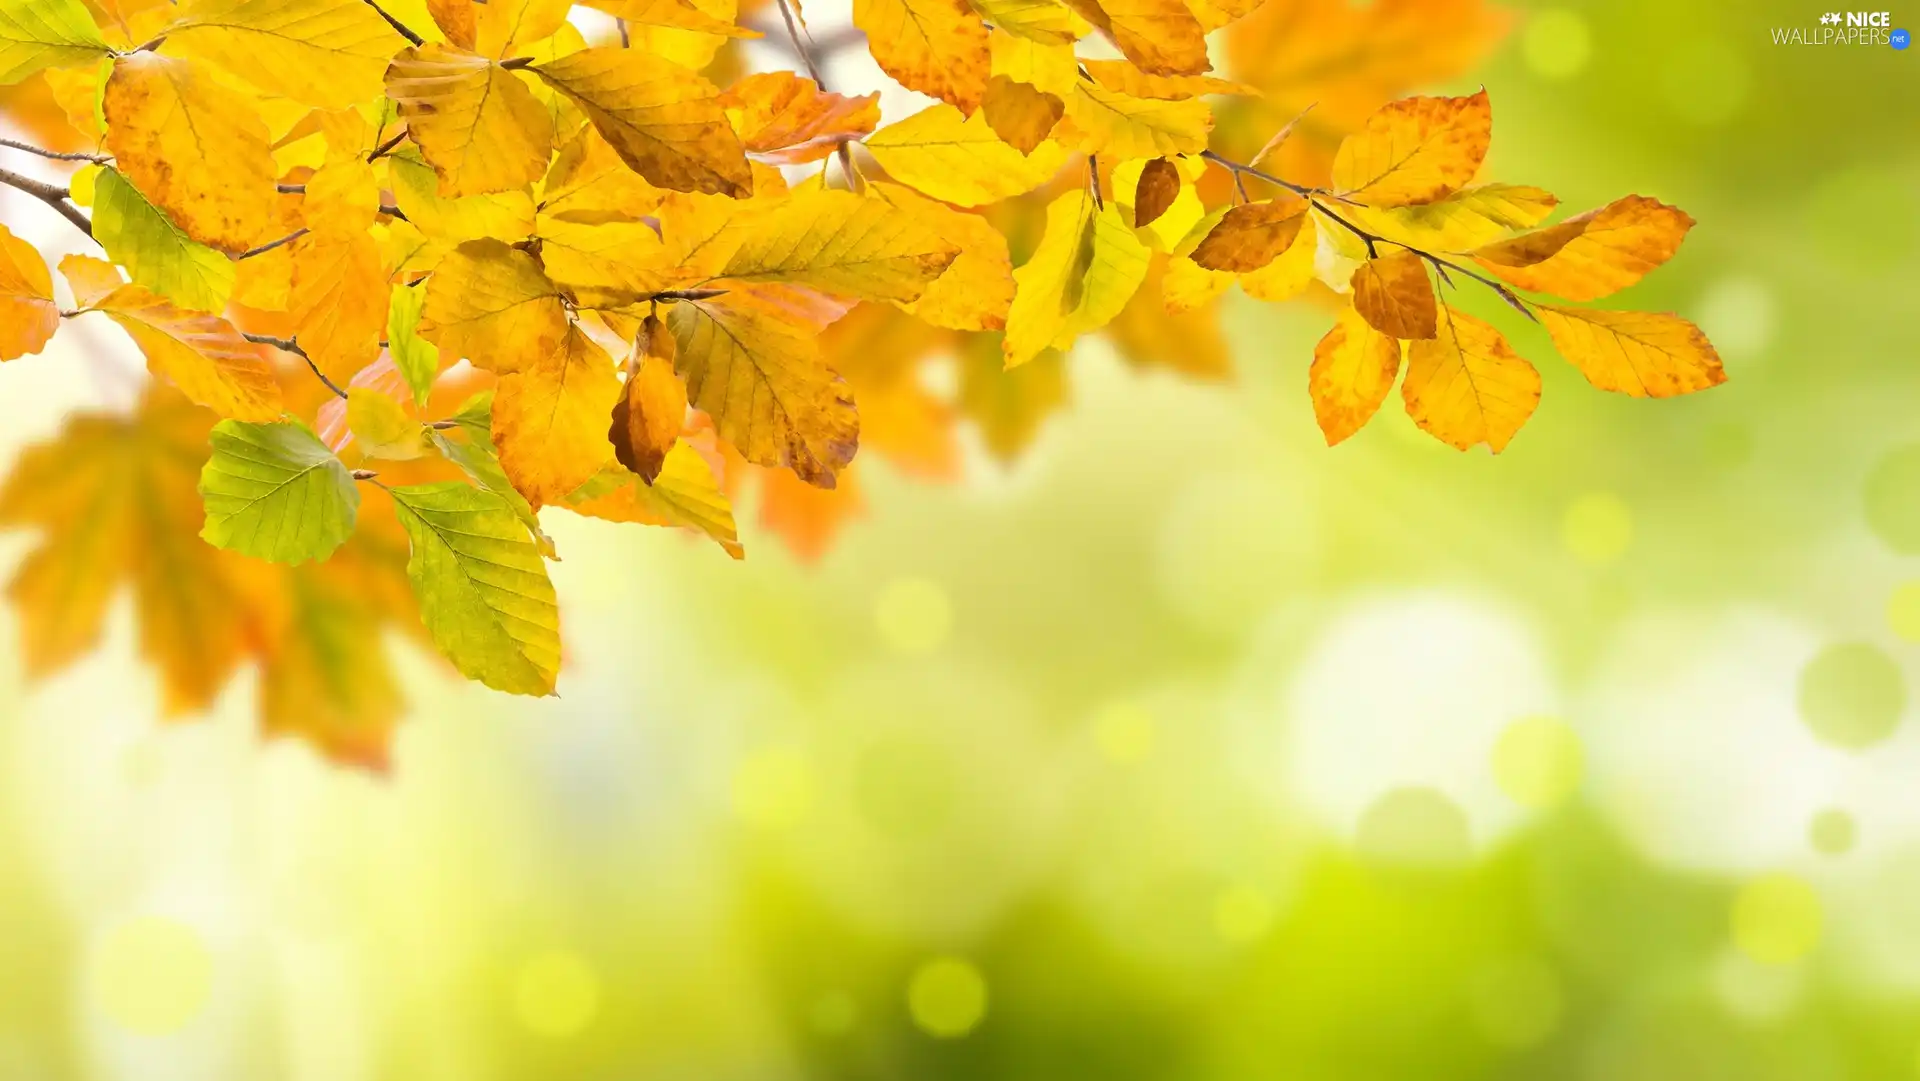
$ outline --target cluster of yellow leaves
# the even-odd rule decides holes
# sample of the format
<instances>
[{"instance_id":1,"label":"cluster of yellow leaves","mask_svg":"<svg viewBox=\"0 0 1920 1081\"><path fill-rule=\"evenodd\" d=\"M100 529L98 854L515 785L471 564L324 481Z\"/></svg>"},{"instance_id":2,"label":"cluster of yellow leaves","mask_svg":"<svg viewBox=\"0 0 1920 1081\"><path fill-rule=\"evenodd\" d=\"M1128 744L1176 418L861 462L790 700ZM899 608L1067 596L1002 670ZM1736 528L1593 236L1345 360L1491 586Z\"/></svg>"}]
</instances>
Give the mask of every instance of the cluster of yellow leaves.
<instances>
[{"instance_id":1,"label":"cluster of yellow leaves","mask_svg":"<svg viewBox=\"0 0 1920 1081\"><path fill-rule=\"evenodd\" d=\"M1539 378L1491 327L1436 299L1430 275L1479 277L1540 320L1597 387L1669 395L1720 381L1710 345L1675 317L1525 304L1512 289L1591 301L1631 284L1672 254L1691 219L1637 196L1533 232L1556 202L1540 190L1475 182L1492 128L1486 97L1391 99L1407 84L1460 71L1501 29L1476 0L1377 0L1361 13L1332 0L859 0L852 17L882 72L935 103L883 125L877 93L843 94L789 71L740 74L735 0L583 0L619 23L590 42L562 0L0 0L0 84L38 85L59 125L90 159L67 188L108 258L60 261L73 306L62 308L46 260L0 228L0 360L42 350L63 318L99 314L127 332L155 375L221 419L185 454L188 408L160 395L134 421L86 420L22 473L0 514L47 531L49 553L118 544L47 488L57 455L101 459L71 499L112 499L130 447L157 438L198 472L199 536L101 552L150 604L167 579L148 554L192 546L206 579L246 580L233 555L285 564L218 614L250 626L178 703L202 703L238 656L327 651L273 685L311 689L338 675L348 630L417 610L427 638L465 675L513 693L551 693L562 653L542 509L692 530L740 557L732 500L754 479L761 523L809 558L862 506L854 458L863 445L913 477L956 477L963 417L997 456L1015 454L1068 395L1062 356L1084 334L1103 332L1129 360L1219 379L1230 367L1214 313L1227 288L1281 301L1323 286L1351 302L1313 356L1308 384L1330 442L1363 425L1399 376L1413 419L1451 444L1502 447L1533 408ZM378 571L411 587L407 604L287 618L275 614L371 546L405 555ZM395 700L357 705L335 687L336 718L276 722L359 759L376 758ZM94 623L32 634L43 670L71 657ZM64 618L37 574L14 590L31 623ZM1323 90L1332 102L1269 139L1271 109ZM1367 118L1328 161L1299 155ZM1229 74L1212 74L1208 35L1225 35ZM950 397L929 390L931 364L955 366ZM1266 143L1243 165L1227 159L1259 128ZM184 660L161 658L171 686L193 678ZM1271 177L1292 161L1314 185ZM1095 35L1119 54L1081 55Z\"/></svg>"}]
</instances>

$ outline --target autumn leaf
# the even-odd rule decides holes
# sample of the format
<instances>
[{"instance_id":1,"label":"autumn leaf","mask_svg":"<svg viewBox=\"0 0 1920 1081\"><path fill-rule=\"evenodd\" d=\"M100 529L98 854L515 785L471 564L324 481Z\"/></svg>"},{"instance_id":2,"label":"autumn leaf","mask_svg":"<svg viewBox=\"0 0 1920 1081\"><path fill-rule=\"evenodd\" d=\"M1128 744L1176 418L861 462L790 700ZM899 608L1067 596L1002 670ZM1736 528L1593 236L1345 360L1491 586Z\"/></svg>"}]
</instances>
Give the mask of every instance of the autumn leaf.
<instances>
[{"instance_id":1,"label":"autumn leaf","mask_svg":"<svg viewBox=\"0 0 1920 1081\"><path fill-rule=\"evenodd\" d=\"M377 358L390 311L387 277L377 242L368 233L312 233L295 241L288 312L301 328L297 340L309 357L328 375L343 380Z\"/></svg>"},{"instance_id":2,"label":"autumn leaf","mask_svg":"<svg viewBox=\"0 0 1920 1081\"><path fill-rule=\"evenodd\" d=\"M414 460L432 453L428 430L416 417L410 415L403 404L381 389L367 385L351 385L347 391L345 412L354 445L364 457L396 461Z\"/></svg>"},{"instance_id":3,"label":"autumn leaf","mask_svg":"<svg viewBox=\"0 0 1920 1081\"><path fill-rule=\"evenodd\" d=\"M1137 182L1134 199L1134 223L1136 227L1145 226L1159 219L1171 206L1181 190L1182 182L1178 171L1171 162L1164 158L1156 158L1146 163Z\"/></svg>"},{"instance_id":4,"label":"autumn leaf","mask_svg":"<svg viewBox=\"0 0 1920 1081\"><path fill-rule=\"evenodd\" d=\"M1028 361L1010 369L1004 365L1004 345L990 335L980 335L963 353L960 363L959 407L963 415L974 423L988 452L1003 463L1012 461L1034 441L1046 420L1068 403L1069 392L1063 356L1058 350L1043 350Z\"/></svg>"},{"instance_id":5,"label":"autumn leaf","mask_svg":"<svg viewBox=\"0 0 1920 1081\"><path fill-rule=\"evenodd\" d=\"M484 56L497 59L518 55L530 46L559 32L566 24L573 0L493 0L483 4L476 3L475 50Z\"/></svg>"},{"instance_id":6,"label":"autumn leaf","mask_svg":"<svg viewBox=\"0 0 1920 1081\"><path fill-rule=\"evenodd\" d=\"M1300 232L1307 208L1305 201L1289 194L1276 199L1240 205L1229 210L1192 252L1193 261L1200 266L1213 270L1240 273L1255 271L1272 262L1290 247Z\"/></svg>"},{"instance_id":7,"label":"autumn leaf","mask_svg":"<svg viewBox=\"0 0 1920 1081\"><path fill-rule=\"evenodd\" d=\"M1629 196L1596 210L1534 232L1479 248L1473 254L1477 263L1519 288L1548 293L1579 302L1599 299L1632 285L1673 256L1695 222L1683 211L1647 197Z\"/></svg>"},{"instance_id":8,"label":"autumn leaf","mask_svg":"<svg viewBox=\"0 0 1920 1081\"><path fill-rule=\"evenodd\" d=\"M263 240L272 221L275 175L266 126L244 98L218 84L187 61L145 52L118 57L106 85L103 106L108 127L105 143L128 180L192 239L229 252L243 252Z\"/></svg>"},{"instance_id":9,"label":"autumn leaf","mask_svg":"<svg viewBox=\"0 0 1920 1081\"><path fill-rule=\"evenodd\" d=\"M419 601L422 617L436 646L467 677L511 694L551 695L561 658L557 601L542 558L507 501L498 495L457 481L390 488L391 499L411 544L407 573Z\"/></svg>"},{"instance_id":10,"label":"autumn leaf","mask_svg":"<svg viewBox=\"0 0 1920 1081\"><path fill-rule=\"evenodd\" d=\"M1355 272L1351 280L1353 309L1380 332L1400 339L1431 339L1436 333L1438 314L1433 288L1421 257L1412 250L1403 249L1367 259Z\"/></svg>"},{"instance_id":11,"label":"autumn leaf","mask_svg":"<svg viewBox=\"0 0 1920 1081\"><path fill-rule=\"evenodd\" d=\"M1267 302L1280 302L1298 297L1313 280L1318 246L1318 227L1310 214L1302 223L1299 234L1281 255L1257 270L1240 274L1238 278L1241 287L1251 298Z\"/></svg>"},{"instance_id":12,"label":"autumn leaf","mask_svg":"<svg viewBox=\"0 0 1920 1081\"><path fill-rule=\"evenodd\" d=\"M827 157L839 143L871 133L880 120L878 93L850 97L821 91L812 81L784 71L752 74L733 85L719 98L749 158L771 164L799 164Z\"/></svg>"},{"instance_id":13,"label":"autumn leaf","mask_svg":"<svg viewBox=\"0 0 1920 1081\"><path fill-rule=\"evenodd\" d=\"M493 239L466 241L447 256L428 281L419 334L455 356L465 357L479 368L507 374L551 356L568 332L568 320L558 287L547 278L534 256Z\"/></svg>"},{"instance_id":14,"label":"autumn leaf","mask_svg":"<svg viewBox=\"0 0 1920 1081\"><path fill-rule=\"evenodd\" d=\"M147 359L149 370L173 383L192 400L232 419L263 422L275 419L281 410L281 390L270 365L257 348L220 317L182 310L140 286L129 283L89 306L119 324L133 339Z\"/></svg>"},{"instance_id":15,"label":"autumn leaf","mask_svg":"<svg viewBox=\"0 0 1920 1081\"><path fill-rule=\"evenodd\" d=\"M1066 349L1080 333L1100 328L1120 313L1149 272L1150 251L1121 218L1117 206L1097 207L1087 191L1073 191L1059 197L1049 208L1044 236L1030 260L1014 272L1016 294L1008 315L1003 349L1007 368L1018 367L1048 348Z\"/></svg>"},{"instance_id":16,"label":"autumn leaf","mask_svg":"<svg viewBox=\"0 0 1920 1081\"><path fill-rule=\"evenodd\" d=\"M579 105L614 151L652 185L679 191L745 195L752 189L752 179L741 144L729 124L717 90L698 75L631 50L614 47L588 48L529 68Z\"/></svg>"},{"instance_id":17,"label":"autumn leaf","mask_svg":"<svg viewBox=\"0 0 1920 1081\"><path fill-rule=\"evenodd\" d=\"M425 287L403 287L391 289L386 327L387 350L393 362L412 392L416 404L425 404L439 367L438 349L417 334L425 300Z\"/></svg>"},{"instance_id":18,"label":"autumn leaf","mask_svg":"<svg viewBox=\"0 0 1920 1081\"><path fill-rule=\"evenodd\" d=\"M1210 69L1203 26L1182 0L1069 0L1069 7L1107 34L1124 55L1144 72L1157 75L1198 75Z\"/></svg>"},{"instance_id":19,"label":"autumn leaf","mask_svg":"<svg viewBox=\"0 0 1920 1081\"><path fill-rule=\"evenodd\" d=\"M1597 388L1638 397L1670 397L1702 390L1725 382L1726 376L1716 350L1696 325L1670 314L1581 309L1541 305L1535 308L1558 350Z\"/></svg>"},{"instance_id":20,"label":"autumn leaf","mask_svg":"<svg viewBox=\"0 0 1920 1081\"><path fill-rule=\"evenodd\" d=\"M364 0L199 0L166 30L166 51L217 67L242 79L265 94L280 96L321 108L344 108L377 96L388 62L406 43Z\"/></svg>"},{"instance_id":21,"label":"autumn leaf","mask_svg":"<svg viewBox=\"0 0 1920 1081\"><path fill-rule=\"evenodd\" d=\"M1552 212L1558 201L1554 195L1539 188L1494 183L1465 188L1428 203L1396 207L1343 206L1339 211L1343 216L1389 240L1430 251L1460 252L1489 244L1513 230L1531 228Z\"/></svg>"},{"instance_id":22,"label":"autumn leaf","mask_svg":"<svg viewBox=\"0 0 1920 1081\"><path fill-rule=\"evenodd\" d=\"M775 300L744 287L707 300L673 304L667 320L676 342L677 362L692 406L710 415L720 436L754 464L790 467L801 479L820 487L833 487L835 474L852 460L858 446L859 418L850 388L820 357L815 328L796 319Z\"/></svg>"},{"instance_id":23,"label":"autumn leaf","mask_svg":"<svg viewBox=\"0 0 1920 1081\"><path fill-rule=\"evenodd\" d=\"M1085 81L1077 84L1065 103L1064 124L1072 130L1059 136L1061 142L1091 153L1104 154L1120 159L1198 153L1206 148L1213 114L1205 102L1196 99L1174 100L1137 98Z\"/></svg>"},{"instance_id":24,"label":"autumn leaf","mask_svg":"<svg viewBox=\"0 0 1920 1081\"><path fill-rule=\"evenodd\" d=\"M997 137L1023 154L1031 154L1051 135L1064 115L1065 103L1059 96L1000 74L993 74L981 102L981 112Z\"/></svg>"},{"instance_id":25,"label":"autumn leaf","mask_svg":"<svg viewBox=\"0 0 1920 1081\"><path fill-rule=\"evenodd\" d=\"M612 410L608 435L618 462L651 486L682 431L688 406L686 389L675 369L675 346L673 337L656 315L648 316L636 342L635 355L628 363L628 376Z\"/></svg>"},{"instance_id":26,"label":"autumn leaf","mask_svg":"<svg viewBox=\"0 0 1920 1081\"><path fill-rule=\"evenodd\" d=\"M1233 81L1205 75L1160 75L1143 72L1133 64L1122 60L1088 60L1078 60L1078 67L1100 86L1115 93L1135 98L1177 100L1212 94L1250 94L1256 92L1253 88Z\"/></svg>"},{"instance_id":27,"label":"autumn leaf","mask_svg":"<svg viewBox=\"0 0 1920 1081\"><path fill-rule=\"evenodd\" d=\"M371 167L362 157L356 156L326 164L309 178L305 186L300 208L306 227L317 234L363 234L373 225L381 205L380 187Z\"/></svg>"},{"instance_id":28,"label":"autumn leaf","mask_svg":"<svg viewBox=\"0 0 1920 1081\"><path fill-rule=\"evenodd\" d=\"M1065 162L1065 151L1050 141L1027 156L998 138L984 116L965 117L950 105L939 105L881 129L864 141L867 149L892 178L928 196L963 207L981 206L1030 191L1051 179Z\"/></svg>"},{"instance_id":29,"label":"autumn leaf","mask_svg":"<svg viewBox=\"0 0 1920 1081\"><path fill-rule=\"evenodd\" d=\"M9 360L40 351L52 337L60 322L58 305L54 302L51 275L39 252L0 225L0 360Z\"/></svg>"},{"instance_id":30,"label":"autumn leaf","mask_svg":"<svg viewBox=\"0 0 1920 1081\"><path fill-rule=\"evenodd\" d=\"M1071 12L1060 0L973 0L972 5L989 25L1006 35L1051 44L1071 44L1077 37Z\"/></svg>"},{"instance_id":31,"label":"autumn leaf","mask_svg":"<svg viewBox=\"0 0 1920 1081\"><path fill-rule=\"evenodd\" d=\"M328 558L352 533L360 499L352 476L333 454L306 426L292 422L253 424L228 420L214 426L210 438L213 453L200 475L199 490L206 507L206 522L200 534L208 543L258 559L291 564Z\"/></svg>"},{"instance_id":32,"label":"autumn leaf","mask_svg":"<svg viewBox=\"0 0 1920 1081\"><path fill-rule=\"evenodd\" d=\"M914 301L899 304L902 309L935 326L968 331L1001 330L1015 291L1007 239L982 216L960 211L924 197L900 185L876 181L868 189L873 197L891 204L898 212L911 216L958 246L959 254L938 277L931 281Z\"/></svg>"},{"instance_id":33,"label":"autumn leaf","mask_svg":"<svg viewBox=\"0 0 1920 1081\"><path fill-rule=\"evenodd\" d=\"M552 149L552 123L549 114L519 77L485 58L447 45L430 44L405 50L395 57L385 75L386 90L407 122L409 137L439 175L438 194L449 198L516 190L544 176Z\"/></svg>"},{"instance_id":34,"label":"autumn leaf","mask_svg":"<svg viewBox=\"0 0 1920 1081\"><path fill-rule=\"evenodd\" d=\"M1495 454L1503 450L1538 405L1542 381L1535 367L1516 354L1494 327L1443 304L1436 337L1408 342L1406 371L1402 391L1407 411L1419 426L1441 440L1462 450L1484 441Z\"/></svg>"},{"instance_id":35,"label":"autumn leaf","mask_svg":"<svg viewBox=\"0 0 1920 1081\"><path fill-rule=\"evenodd\" d=\"M514 486L536 507L560 501L589 480L613 457L606 422L622 390L609 355L575 326L569 327L553 352L500 379L495 391L491 430L501 465Z\"/></svg>"},{"instance_id":36,"label":"autumn leaf","mask_svg":"<svg viewBox=\"0 0 1920 1081\"><path fill-rule=\"evenodd\" d=\"M721 18L685 0L585 0L585 6L593 7L626 22L631 29L653 27L735 38L757 38L760 33L734 25L730 18Z\"/></svg>"},{"instance_id":37,"label":"autumn leaf","mask_svg":"<svg viewBox=\"0 0 1920 1081\"><path fill-rule=\"evenodd\" d=\"M566 508L582 515L613 521L682 528L705 535L736 560L744 558L744 550L738 538L731 502L721 489L711 460L694 446L684 441L675 444L665 455L661 469L649 485L619 465L609 465L598 477L569 498Z\"/></svg>"},{"instance_id":38,"label":"autumn leaf","mask_svg":"<svg viewBox=\"0 0 1920 1081\"><path fill-rule=\"evenodd\" d=\"M512 242L532 235L536 214L534 201L527 192L519 190L461 197L444 197L439 194L439 178L430 165L402 154L391 157L388 165L395 201L407 220L427 237L451 246L470 240L488 238Z\"/></svg>"},{"instance_id":39,"label":"autumn leaf","mask_svg":"<svg viewBox=\"0 0 1920 1081\"><path fill-rule=\"evenodd\" d=\"M92 16L80 0L0 0L0 85L16 83L46 68L75 66L108 54L109 48Z\"/></svg>"},{"instance_id":40,"label":"autumn leaf","mask_svg":"<svg viewBox=\"0 0 1920 1081\"><path fill-rule=\"evenodd\" d=\"M1329 446L1336 445L1355 433L1369 421L1389 393L1400 368L1402 347L1398 340L1375 329L1353 309L1348 307L1316 346L1308 375L1308 387L1317 422Z\"/></svg>"},{"instance_id":41,"label":"autumn leaf","mask_svg":"<svg viewBox=\"0 0 1920 1081\"><path fill-rule=\"evenodd\" d=\"M1491 107L1485 89L1465 97L1413 97L1390 103L1371 116L1362 130L1347 137L1335 157L1332 176L1335 187L1343 194L1375 208L1429 202L1469 184L1486 157L1491 137Z\"/></svg>"},{"instance_id":42,"label":"autumn leaf","mask_svg":"<svg viewBox=\"0 0 1920 1081\"><path fill-rule=\"evenodd\" d=\"M891 202L843 191L811 190L791 195L743 227L740 242L718 277L738 281L782 281L852 298L909 303L919 298L930 282L942 275L961 253L958 245L940 235L922 216L900 213Z\"/></svg>"},{"instance_id":43,"label":"autumn leaf","mask_svg":"<svg viewBox=\"0 0 1920 1081\"><path fill-rule=\"evenodd\" d=\"M980 106L990 72L987 26L965 0L853 0L853 24L865 32L868 47L880 68L904 87L944 100L969 116Z\"/></svg>"}]
</instances>

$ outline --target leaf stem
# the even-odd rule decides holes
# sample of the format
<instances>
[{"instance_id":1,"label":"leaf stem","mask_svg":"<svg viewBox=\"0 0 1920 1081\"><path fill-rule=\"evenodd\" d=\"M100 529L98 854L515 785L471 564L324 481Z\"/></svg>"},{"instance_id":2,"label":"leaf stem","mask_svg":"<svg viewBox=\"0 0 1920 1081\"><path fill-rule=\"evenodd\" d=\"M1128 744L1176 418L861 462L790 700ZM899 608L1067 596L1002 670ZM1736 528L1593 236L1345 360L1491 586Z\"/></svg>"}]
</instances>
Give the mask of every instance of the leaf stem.
<instances>
[{"instance_id":1,"label":"leaf stem","mask_svg":"<svg viewBox=\"0 0 1920 1081\"><path fill-rule=\"evenodd\" d=\"M0 146L30 153L53 160L70 161L85 161L102 164L112 161L111 156L81 152L56 152L9 139L0 138Z\"/></svg>"},{"instance_id":2,"label":"leaf stem","mask_svg":"<svg viewBox=\"0 0 1920 1081\"><path fill-rule=\"evenodd\" d=\"M376 146L369 154L367 160L371 162L384 156L406 139L407 133L403 130Z\"/></svg>"},{"instance_id":3,"label":"leaf stem","mask_svg":"<svg viewBox=\"0 0 1920 1081\"><path fill-rule=\"evenodd\" d=\"M364 2L383 18L389 25L412 45L416 47L424 46L425 42L423 38L382 8L376 0L364 0Z\"/></svg>"},{"instance_id":4,"label":"leaf stem","mask_svg":"<svg viewBox=\"0 0 1920 1081\"><path fill-rule=\"evenodd\" d=\"M236 258L241 259L247 259L264 254L284 245L290 243L307 234L309 230L303 227L287 235L244 252Z\"/></svg>"},{"instance_id":5,"label":"leaf stem","mask_svg":"<svg viewBox=\"0 0 1920 1081\"><path fill-rule=\"evenodd\" d=\"M93 233L91 222L69 201L70 193L66 188L33 179L5 169L0 169L0 183L16 188L46 203L91 238Z\"/></svg>"},{"instance_id":6,"label":"leaf stem","mask_svg":"<svg viewBox=\"0 0 1920 1081\"><path fill-rule=\"evenodd\" d=\"M248 341L271 346L285 352L291 353L300 357L305 361L312 372L334 395L345 400L349 396L323 372L304 349L298 343L296 339L274 337L246 332L242 332L242 336Z\"/></svg>"}]
</instances>

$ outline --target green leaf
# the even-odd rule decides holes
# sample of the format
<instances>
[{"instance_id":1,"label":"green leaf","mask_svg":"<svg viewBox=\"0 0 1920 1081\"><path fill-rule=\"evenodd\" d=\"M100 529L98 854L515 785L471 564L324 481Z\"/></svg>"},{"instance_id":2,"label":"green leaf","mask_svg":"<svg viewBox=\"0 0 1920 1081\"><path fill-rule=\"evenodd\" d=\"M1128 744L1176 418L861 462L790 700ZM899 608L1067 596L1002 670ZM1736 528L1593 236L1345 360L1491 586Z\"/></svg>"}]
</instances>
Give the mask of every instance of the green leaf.
<instances>
[{"instance_id":1,"label":"green leaf","mask_svg":"<svg viewBox=\"0 0 1920 1081\"><path fill-rule=\"evenodd\" d=\"M553 691L561 654L556 598L542 558L508 501L503 496L456 481L390 489L411 548L407 571L434 643L464 675L505 692L545 696Z\"/></svg>"},{"instance_id":2,"label":"green leaf","mask_svg":"<svg viewBox=\"0 0 1920 1081\"><path fill-rule=\"evenodd\" d=\"M112 260L126 267L133 282L167 298L182 309L219 314L225 310L234 285L235 268L227 256L188 237L115 169L103 168L96 179L93 209L93 232Z\"/></svg>"},{"instance_id":3,"label":"green leaf","mask_svg":"<svg viewBox=\"0 0 1920 1081\"><path fill-rule=\"evenodd\" d=\"M424 286L400 286L391 290L388 323L388 350L391 358L412 391L417 405L425 405L439 367L439 348L417 335L416 329L419 323L425 295Z\"/></svg>"},{"instance_id":4,"label":"green leaf","mask_svg":"<svg viewBox=\"0 0 1920 1081\"><path fill-rule=\"evenodd\" d=\"M0 0L0 85L13 84L47 67L80 65L95 57L106 55L109 51L92 16L80 0Z\"/></svg>"},{"instance_id":5,"label":"green leaf","mask_svg":"<svg viewBox=\"0 0 1920 1081\"><path fill-rule=\"evenodd\" d=\"M554 543L543 530L532 507L512 485L499 462L496 450L492 444L490 430L493 390L487 390L472 396L451 419L456 424L456 428L430 431L434 445L446 459L460 469L479 487L506 499L544 556L558 560Z\"/></svg>"},{"instance_id":6,"label":"green leaf","mask_svg":"<svg viewBox=\"0 0 1920 1081\"><path fill-rule=\"evenodd\" d=\"M201 536L213 545L261 559L290 564L327 557L352 535L360 497L349 471L309 429L295 422L259 424L228 420L215 425L209 437L214 452L202 470L199 486L207 514Z\"/></svg>"}]
</instances>

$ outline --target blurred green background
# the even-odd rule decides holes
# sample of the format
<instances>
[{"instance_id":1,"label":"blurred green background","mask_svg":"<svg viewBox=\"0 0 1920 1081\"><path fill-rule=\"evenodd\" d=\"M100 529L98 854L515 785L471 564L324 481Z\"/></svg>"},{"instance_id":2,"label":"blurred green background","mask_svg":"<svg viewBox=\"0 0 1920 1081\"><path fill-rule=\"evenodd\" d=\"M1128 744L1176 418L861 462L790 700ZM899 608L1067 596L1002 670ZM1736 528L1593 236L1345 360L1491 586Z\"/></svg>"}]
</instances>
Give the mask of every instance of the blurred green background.
<instances>
[{"instance_id":1,"label":"blurred green background","mask_svg":"<svg viewBox=\"0 0 1920 1081\"><path fill-rule=\"evenodd\" d=\"M1511 37L1457 88L1486 83L1497 109L1493 176L1552 189L1575 211L1632 191L1680 204L1700 220L1680 257L1619 301L1694 317L1719 344L1731 382L1700 396L1652 403L1592 391L1519 316L1481 307L1546 374L1543 407L1505 455L1459 454L1418 433L1392 403L1360 436L1330 452L1313 426L1303 374L1325 313L1236 299L1227 312L1240 380L1227 388L1131 371L1096 341L1070 358L1075 401L1012 468L974 449L964 484L929 488L868 467L868 512L812 567L747 527L745 564L680 536L555 517L571 656L560 699L525 702L452 683L409 653L410 719L385 779L325 765L303 746L256 743L244 684L205 723L161 727L125 613L99 655L27 693L8 616L0 635L0 1079L128 1078L446 1081L737 1078L1239 1081L1879 1081L1920 1076L1920 751L1909 687L1920 670L1920 358L1920 50L1774 46L1771 28L1818 24L1808 4L1621 0L1521 8ZM10 365L7 454L58 425L46 406L112 396L70 368ZM816 34L837 15L809 2Z\"/></svg>"}]
</instances>

